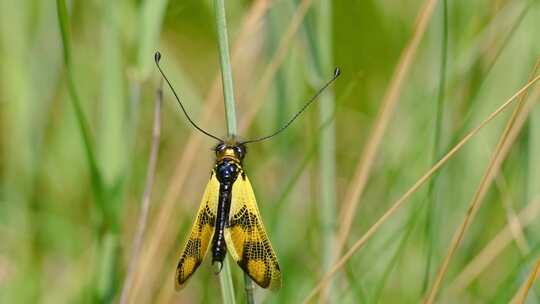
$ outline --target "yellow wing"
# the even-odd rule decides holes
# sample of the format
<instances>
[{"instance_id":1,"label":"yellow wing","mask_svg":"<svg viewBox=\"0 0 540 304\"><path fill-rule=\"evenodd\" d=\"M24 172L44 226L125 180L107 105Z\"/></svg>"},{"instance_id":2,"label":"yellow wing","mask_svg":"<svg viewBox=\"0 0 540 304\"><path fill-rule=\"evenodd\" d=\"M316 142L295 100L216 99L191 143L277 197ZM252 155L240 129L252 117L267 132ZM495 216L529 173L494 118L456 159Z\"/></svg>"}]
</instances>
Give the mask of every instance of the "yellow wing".
<instances>
[{"instance_id":1,"label":"yellow wing","mask_svg":"<svg viewBox=\"0 0 540 304\"><path fill-rule=\"evenodd\" d=\"M216 219L217 204L219 193L219 183L213 170L210 179L207 185L194 223L191 232L180 257L176 272L175 283L176 290L178 290L184 287L186 282L195 271L201 263L208 250L211 241L213 236Z\"/></svg>"},{"instance_id":2,"label":"yellow wing","mask_svg":"<svg viewBox=\"0 0 540 304\"><path fill-rule=\"evenodd\" d=\"M261 287L275 290L281 288L281 274L276 255L272 247L265 231L251 185L247 177L242 170L234 183L232 189L231 210L230 208L229 222L225 230L225 235L228 251L241 268Z\"/></svg>"}]
</instances>

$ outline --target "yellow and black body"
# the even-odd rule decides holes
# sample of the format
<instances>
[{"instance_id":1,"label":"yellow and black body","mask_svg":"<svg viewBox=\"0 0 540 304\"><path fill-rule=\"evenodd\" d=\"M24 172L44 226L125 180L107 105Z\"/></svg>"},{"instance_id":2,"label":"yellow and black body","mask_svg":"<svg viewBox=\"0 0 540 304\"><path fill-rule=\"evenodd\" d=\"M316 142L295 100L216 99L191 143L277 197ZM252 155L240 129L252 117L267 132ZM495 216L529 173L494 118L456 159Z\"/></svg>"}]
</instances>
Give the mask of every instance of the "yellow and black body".
<instances>
[{"instance_id":1,"label":"yellow and black body","mask_svg":"<svg viewBox=\"0 0 540 304\"><path fill-rule=\"evenodd\" d=\"M188 279L202 262L208 250L212 251L212 263L218 263L220 268L228 251L242 269L247 273L250 278L263 288L278 289L281 285L281 274L275 253L265 231L251 185L242 167L242 161L246 153L246 147L240 143L229 143L221 142L215 147L216 157L216 163L213 169L189 238L182 253L177 267L176 284L177 289L182 288Z\"/></svg>"},{"instance_id":2,"label":"yellow and black body","mask_svg":"<svg viewBox=\"0 0 540 304\"><path fill-rule=\"evenodd\" d=\"M320 88L315 94L288 122L276 131L266 136L240 142L234 140L224 140L200 127L191 119L174 88L160 66L161 54L156 51L154 59L158 69L170 88L187 119L198 131L220 142L215 148L216 162L205 190L192 230L181 254L176 273L175 284L177 289L182 288L202 262L208 250L212 250L212 262L217 263L220 269L228 251L237 263L253 281L263 288L278 289L281 285L281 274L276 255L266 234L251 185L243 169L242 162L246 153L245 144L265 141L283 132L312 103L316 100L329 85L335 81L340 74L339 68L335 68L333 77Z\"/></svg>"}]
</instances>

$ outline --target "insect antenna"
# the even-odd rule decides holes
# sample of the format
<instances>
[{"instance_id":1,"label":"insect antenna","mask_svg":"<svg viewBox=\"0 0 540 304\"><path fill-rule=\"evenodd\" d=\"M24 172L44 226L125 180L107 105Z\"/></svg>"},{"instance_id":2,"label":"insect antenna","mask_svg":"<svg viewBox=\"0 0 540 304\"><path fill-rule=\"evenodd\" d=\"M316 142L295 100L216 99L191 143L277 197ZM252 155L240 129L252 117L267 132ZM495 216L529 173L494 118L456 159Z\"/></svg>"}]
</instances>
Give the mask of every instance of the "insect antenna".
<instances>
[{"instance_id":1,"label":"insect antenna","mask_svg":"<svg viewBox=\"0 0 540 304\"><path fill-rule=\"evenodd\" d=\"M273 133L269 135L262 137L254 139L241 142L241 144L245 144L250 143L263 141L271 138L277 135L289 127L292 123L294 121L307 109L309 105L315 101L323 92L326 88L330 86L340 75L340 70L337 66L334 71L333 77L322 86L308 101L287 123Z\"/></svg>"},{"instance_id":2,"label":"insect antenna","mask_svg":"<svg viewBox=\"0 0 540 304\"><path fill-rule=\"evenodd\" d=\"M158 50L154 56L155 62L157 67L163 78L164 78L175 97L183 112L190 123L198 130L204 134L208 136L221 142L223 142L223 140L216 136L206 131L197 125L190 117L187 112L178 95L173 87L171 83L161 68L160 63L159 65L161 58L161 54Z\"/></svg>"}]
</instances>

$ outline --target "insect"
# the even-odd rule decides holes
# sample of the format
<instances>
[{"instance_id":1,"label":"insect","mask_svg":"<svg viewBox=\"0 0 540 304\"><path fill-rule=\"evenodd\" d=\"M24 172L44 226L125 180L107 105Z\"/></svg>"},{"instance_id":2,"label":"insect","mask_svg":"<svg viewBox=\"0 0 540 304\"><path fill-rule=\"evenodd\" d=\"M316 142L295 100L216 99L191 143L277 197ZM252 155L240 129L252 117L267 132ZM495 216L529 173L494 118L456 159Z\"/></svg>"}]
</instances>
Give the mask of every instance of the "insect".
<instances>
[{"instance_id":1,"label":"insect","mask_svg":"<svg viewBox=\"0 0 540 304\"><path fill-rule=\"evenodd\" d=\"M198 130L210 137L215 139L219 142L215 148L216 161L210 175L210 179L205 189L201 203L188 239L180 256L176 271L175 286L177 290L183 288L188 280L200 265L210 249L212 256L212 264L216 264L220 271L227 251L248 276L261 287L275 290L281 288L281 272L275 252L270 242L262 221L251 184L243 168L243 160L246 154L246 144L266 140L284 131L340 74L340 70L336 68L333 77L282 127L270 135L255 139L244 141L239 141L234 138L224 140L200 128L189 116L172 85L159 65L161 54L156 51L155 62L158 69L170 88L189 122Z\"/></svg>"}]
</instances>

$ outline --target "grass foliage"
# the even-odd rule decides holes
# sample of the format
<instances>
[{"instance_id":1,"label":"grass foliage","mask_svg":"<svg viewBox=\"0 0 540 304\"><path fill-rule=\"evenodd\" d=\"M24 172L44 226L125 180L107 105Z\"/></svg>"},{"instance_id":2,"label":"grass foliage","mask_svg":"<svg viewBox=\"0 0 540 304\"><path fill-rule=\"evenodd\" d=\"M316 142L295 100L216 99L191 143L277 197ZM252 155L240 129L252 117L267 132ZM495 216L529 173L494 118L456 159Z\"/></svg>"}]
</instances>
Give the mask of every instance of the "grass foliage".
<instances>
[{"instance_id":1,"label":"grass foliage","mask_svg":"<svg viewBox=\"0 0 540 304\"><path fill-rule=\"evenodd\" d=\"M153 51L160 49L163 64L193 119L212 133L226 138L228 131L246 139L266 135L283 124L332 73L334 64L342 69L342 76L324 96L284 133L269 142L251 144L244 164L256 192L260 209L283 272L283 288L274 294L255 288L255 303L300 303L353 244L371 231L362 247L349 258L321 295L335 303L421 303L431 289L472 201L479 201L435 293L435 299L459 303L505 303L527 297L529 303L540 301L540 288L534 283L540 252L540 112L535 106L540 90L533 85L516 118L517 131L490 183L480 183L515 107L515 102L470 139L424 186L414 190L409 199L373 230L368 229L449 150L536 75L530 75L540 54L540 6L536 1L518 0L438 1L406 69L400 56L415 33L417 16L428 1L340 1L318 0L272 1L225 1L231 58L233 79L227 79L226 94L236 97L236 106L226 110L238 119L238 130L224 112L214 1L119 0L115 1L0 1L0 303L109 303L118 302L140 211L152 135L154 100L160 77L153 67ZM147 227L128 296L129 303L223 303L219 280L206 260L182 292L174 292L173 277L179 252L190 228L213 161L212 141L189 126L169 91L165 90L162 112L160 146ZM361 164L374 127L381 124L381 105L396 74L406 73L398 86L396 100L369 164ZM233 287L228 302L245 303L244 276L238 267L230 262ZM354 210L341 250L336 249L345 210ZM356 171L367 169L366 185L355 184ZM348 197L363 186L353 209Z\"/></svg>"}]
</instances>

